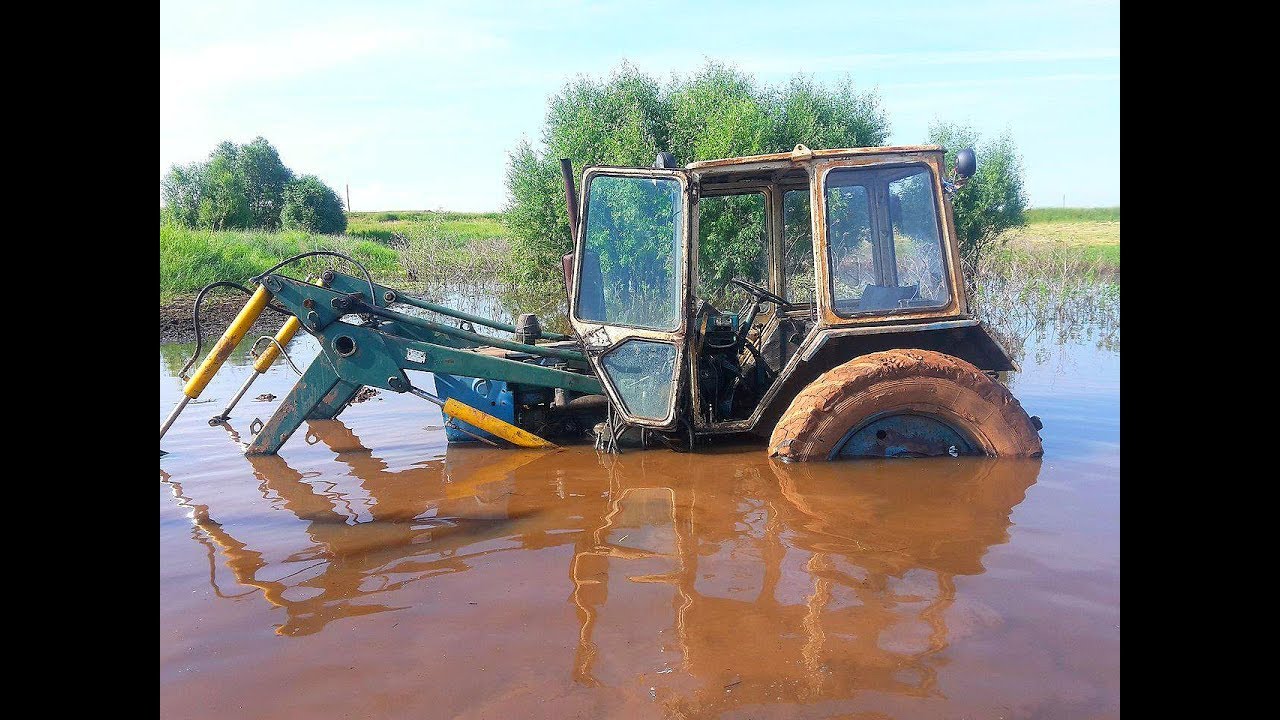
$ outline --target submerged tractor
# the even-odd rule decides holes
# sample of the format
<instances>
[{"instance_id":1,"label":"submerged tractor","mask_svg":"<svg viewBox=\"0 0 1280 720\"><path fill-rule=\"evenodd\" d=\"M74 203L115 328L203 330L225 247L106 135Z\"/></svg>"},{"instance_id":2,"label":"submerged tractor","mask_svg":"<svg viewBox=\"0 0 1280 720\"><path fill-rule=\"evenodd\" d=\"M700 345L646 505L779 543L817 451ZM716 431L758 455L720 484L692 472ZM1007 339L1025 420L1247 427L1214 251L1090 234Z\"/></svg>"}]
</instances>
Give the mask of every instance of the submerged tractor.
<instances>
[{"instance_id":1,"label":"submerged tractor","mask_svg":"<svg viewBox=\"0 0 1280 720\"><path fill-rule=\"evenodd\" d=\"M528 313L510 324L454 310L378 284L362 267L360 276L330 270L312 283L278 273L291 259L258 276L253 297L185 387L183 401L161 427L161 437L188 401L195 397L269 304L292 315L255 363L253 375L214 423L225 419L257 376L266 370L299 328L316 337L322 350L248 446L249 454L274 454L304 421L335 418L365 386L416 395L441 406L449 440L538 447L593 437L598 447L659 444L691 450L712 436L753 435L767 440L767 453L785 461L951 455L1040 456L1039 419L1028 415L997 377L1017 364L968 309L950 198L977 168L972 150L958 152L954 172L945 173L943 147L917 146L811 150L801 145L786 153L697 162L680 167L664 152L650 168L590 166L581 175L581 204L569 162L562 161L574 249L563 265L572 335L548 332ZM434 394L418 386L406 371L427 371L434 375ZM476 324L512 336L510 340L475 332Z\"/></svg>"}]
</instances>

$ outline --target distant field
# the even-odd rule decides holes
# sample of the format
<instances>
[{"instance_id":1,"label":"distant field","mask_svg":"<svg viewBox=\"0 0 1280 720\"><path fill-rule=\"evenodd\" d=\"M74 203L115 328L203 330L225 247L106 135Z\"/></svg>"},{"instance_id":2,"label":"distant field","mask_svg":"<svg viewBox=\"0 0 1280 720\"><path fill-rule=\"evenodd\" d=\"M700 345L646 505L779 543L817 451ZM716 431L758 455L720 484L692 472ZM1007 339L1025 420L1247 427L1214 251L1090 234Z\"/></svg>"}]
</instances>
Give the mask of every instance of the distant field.
<instances>
[{"instance_id":1,"label":"distant field","mask_svg":"<svg viewBox=\"0 0 1280 720\"><path fill-rule=\"evenodd\" d=\"M1120 207L1095 208L1034 208L1025 212L1028 223L1032 224L1054 222L1120 222Z\"/></svg>"},{"instance_id":2,"label":"distant field","mask_svg":"<svg viewBox=\"0 0 1280 720\"><path fill-rule=\"evenodd\" d=\"M1009 251L1034 253L1059 252L1075 256L1088 263L1095 263L1118 270L1120 266L1120 232L1119 207L1111 208L1043 208L1026 211L1028 225L1007 231L1004 237Z\"/></svg>"},{"instance_id":3,"label":"distant field","mask_svg":"<svg viewBox=\"0 0 1280 720\"><path fill-rule=\"evenodd\" d=\"M348 212L348 235L369 239L384 243L390 243L396 234L404 235L425 230L431 230L465 241L507 238L507 231L501 223L499 213L467 213L408 211L383 211L379 212Z\"/></svg>"}]
</instances>

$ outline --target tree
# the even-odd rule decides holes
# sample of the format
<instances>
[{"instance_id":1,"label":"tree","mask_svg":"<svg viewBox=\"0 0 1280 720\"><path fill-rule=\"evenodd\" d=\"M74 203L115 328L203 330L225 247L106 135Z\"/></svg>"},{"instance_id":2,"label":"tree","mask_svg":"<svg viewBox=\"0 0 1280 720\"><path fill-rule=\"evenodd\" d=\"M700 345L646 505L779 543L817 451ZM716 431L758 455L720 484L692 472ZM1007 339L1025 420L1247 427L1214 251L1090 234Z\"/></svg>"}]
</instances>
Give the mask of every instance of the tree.
<instances>
[{"instance_id":1,"label":"tree","mask_svg":"<svg viewBox=\"0 0 1280 720\"><path fill-rule=\"evenodd\" d=\"M174 164L161 182L164 201L167 220L183 226L218 230L255 228L273 230L280 227L285 188L295 175L283 164L276 149L265 138L257 137L250 143L241 145L228 141L221 142L205 161L181 165Z\"/></svg>"},{"instance_id":2,"label":"tree","mask_svg":"<svg viewBox=\"0 0 1280 720\"><path fill-rule=\"evenodd\" d=\"M161 188L166 204L162 211L167 220L183 227L197 227L200 203L204 193L204 178L208 162L194 162L186 165L173 164L163 180Z\"/></svg>"},{"instance_id":3,"label":"tree","mask_svg":"<svg viewBox=\"0 0 1280 720\"><path fill-rule=\"evenodd\" d=\"M1024 212L1028 203L1024 188L1021 158L1008 131L993 139L985 141L971 126L937 122L929 126L929 141L946 147L947 168L954 167L955 152L966 147L974 148L977 159L977 170L964 187L952 197L952 202L962 259L967 266L967 276L971 278L989 252L1001 243L1004 230L1025 224Z\"/></svg>"},{"instance_id":4,"label":"tree","mask_svg":"<svg viewBox=\"0 0 1280 720\"><path fill-rule=\"evenodd\" d=\"M288 183L283 190L283 204L280 216L281 226L286 229L299 229L322 234L339 234L345 231L347 222L342 201L335 191L314 175L305 175Z\"/></svg>"},{"instance_id":5,"label":"tree","mask_svg":"<svg viewBox=\"0 0 1280 720\"><path fill-rule=\"evenodd\" d=\"M203 166L200 181L200 199L197 209L197 226L216 230L250 228L251 216L249 199L246 195L243 179L239 172L238 147L233 143L224 141L217 146L210 158Z\"/></svg>"},{"instance_id":6,"label":"tree","mask_svg":"<svg viewBox=\"0 0 1280 720\"><path fill-rule=\"evenodd\" d=\"M577 169L589 164L649 166L660 150L672 151L680 163L724 157L786 151L801 142L812 147L851 147L883 143L888 135L888 122L875 92L858 92L848 79L828 90L799 75L780 87L762 84L747 73L710 61L690 76L675 76L665 85L624 62L605 79L578 76L550 98L542 133L541 151L524 139L510 155L505 179L509 195L505 221L513 236L513 250L522 261L512 270L513 280L526 285L554 286L562 255L572 250L558 160L569 157ZM758 259L743 260L737 252L759 228L717 222L708 216L702 220L716 230L706 236L700 260L719 287L710 289L714 294L734 275L750 274ZM722 212L741 215L744 209L725 202Z\"/></svg>"},{"instance_id":7,"label":"tree","mask_svg":"<svg viewBox=\"0 0 1280 720\"><path fill-rule=\"evenodd\" d=\"M237 147L237 169L248 204L251 228L275 229L280 226L284 188L293 178L293 172L283 164L276 149L264 137L257 137L251 143Z\"/></svg>"},{"instance_id":8,"label":"tree","mask_svg":"<svg viewBox=\"0 0 1280 720\"><path fill-rule=\"evenodd\" d=\"M761 83L748 73L710 60L689 76L674 76L665 84L624 62L603 78L578 75L549 99L539 147L524 139L510 153L505 177L509 196L504 219L512 234L514 254L521 259L510 273L517 284L549 290L558 284L560 256L572 250L558 158L570 158L577 169L589 164L650 166L659 150L672 151L680 164L714 158L787 151L801 142L812 149L882 145L888 141L889 121L876 92L859 91L848 77L828 87L800 74L777 86ZM969 127L937 123L930 128L930 141L946 146L950 165L958 149L974 145L979 159L977 174L953 200L962 256L971 266L979 262L1007 228L1022 224L1026 203L1020 158L1008 133L986 143ZM761 230L750 208L740 203L707 204L702 210L699 264L702 295L715 295L733 277L760 276L762 262L749 251ZM788 217L807 213L807 203L787 207ZM797 237L797 252L802 256L809 239Z\"/></svg>"}]
</instances>

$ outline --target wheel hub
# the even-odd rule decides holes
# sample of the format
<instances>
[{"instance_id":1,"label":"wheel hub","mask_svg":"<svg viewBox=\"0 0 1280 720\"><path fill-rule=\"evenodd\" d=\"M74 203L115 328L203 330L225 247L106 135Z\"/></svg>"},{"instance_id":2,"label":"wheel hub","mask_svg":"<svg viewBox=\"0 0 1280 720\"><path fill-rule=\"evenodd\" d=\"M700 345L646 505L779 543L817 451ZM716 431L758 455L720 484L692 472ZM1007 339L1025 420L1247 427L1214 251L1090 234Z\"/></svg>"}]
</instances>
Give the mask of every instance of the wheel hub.
<instances>
[{"instance_id":1,"label":"wheel hub","mask_svg":"<svg viewBox=\"0 0 1280 720\"><path fill-rule=\"evenodd\" d=\"M938 419L921 415L893 415L872 420L854 429L839 443L833 457L917 457L977 455L976 446L966 435L950 425Z\"/></svg>"}]
</instances>

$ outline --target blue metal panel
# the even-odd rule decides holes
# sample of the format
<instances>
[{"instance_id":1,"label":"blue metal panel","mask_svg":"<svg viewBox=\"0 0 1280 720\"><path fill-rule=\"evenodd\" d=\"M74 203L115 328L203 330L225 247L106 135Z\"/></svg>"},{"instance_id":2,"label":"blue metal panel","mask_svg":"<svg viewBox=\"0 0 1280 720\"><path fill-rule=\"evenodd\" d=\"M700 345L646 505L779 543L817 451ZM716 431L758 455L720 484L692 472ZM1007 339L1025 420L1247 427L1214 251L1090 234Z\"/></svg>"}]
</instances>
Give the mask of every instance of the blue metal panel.
<instances>
[{"instance_id":1,"label":"blue metal panel","mask_svg":"<svg viewBox=\"0 0 1280 720\"><path fill-rule=\"evenodd\" d=\"M976 455L976 445L955 428L937 419L920 415L900 414L875 419L850 432L832 453L832 457L925 457L947 455Z\"/></svg>"},{"instance_id":2,"label":"blue metal panel","mask_svg":"<svg viewBox=\"0 0 1280 720\"><path fill-rule=\"evenodd\" d=\"M505 381L434 373L436 393L443 401L451 398L512 424L515 424L515 397ZM446 423L445 429L447 438L450 443L459 442L474 442L474 438ZM457 419L452 419L452 423L480 436L497 442L498 438L485 431Z\"/></svg>"}]
</instances>

